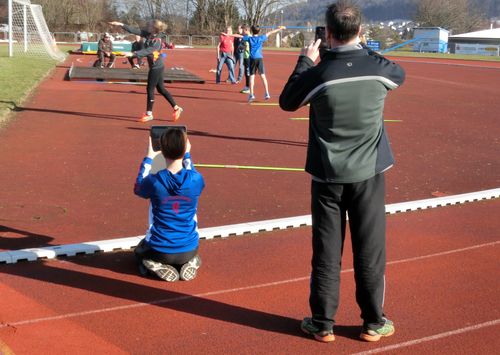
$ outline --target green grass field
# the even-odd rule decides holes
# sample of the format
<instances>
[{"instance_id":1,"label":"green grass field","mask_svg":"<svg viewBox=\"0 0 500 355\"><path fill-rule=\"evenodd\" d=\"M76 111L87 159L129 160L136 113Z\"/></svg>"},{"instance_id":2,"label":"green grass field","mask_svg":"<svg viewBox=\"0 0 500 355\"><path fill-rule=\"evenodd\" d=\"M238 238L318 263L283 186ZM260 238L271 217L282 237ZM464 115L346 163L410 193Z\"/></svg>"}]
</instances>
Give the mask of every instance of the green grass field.
<instances>
[{"instance_id":1,"label":"green grass field","mask_svg":"<svg viewBox=\"0 0 500 355\"><path fill-rule=\"evenodd\" d=\"M54 68L57 63L54 60L23 56L8 57L8 46L3 44L0 48L0 81L2 84L0 87L0 124L4 122L6 118L16 105L20 105L43 78ZM59 48L64 52L74 48L74 46L60 46Z\"/></svg>"},{"instance_id":2,"label":"green grass field","mask_svg":"<svg viewBox=\"0 0 500 355\"><path fill-rule=\"evenodd\" d=\"M500 61L500 56L496 56L494 57L490 56L470 55L447 54L439 53L422 53L407 51L390 51L392 52L385 53L385 55L395 57L404 57L427 58L445 59L466 60L489 61Z\"/></svg>"}]
</instances>

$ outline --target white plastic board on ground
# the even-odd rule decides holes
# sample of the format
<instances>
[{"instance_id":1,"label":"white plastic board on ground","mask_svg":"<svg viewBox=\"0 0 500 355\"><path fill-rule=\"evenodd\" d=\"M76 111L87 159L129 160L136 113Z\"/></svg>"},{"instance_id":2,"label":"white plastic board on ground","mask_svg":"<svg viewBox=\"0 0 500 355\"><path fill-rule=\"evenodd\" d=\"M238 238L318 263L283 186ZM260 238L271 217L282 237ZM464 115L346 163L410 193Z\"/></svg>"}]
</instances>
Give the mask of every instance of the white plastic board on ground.
<instances>
[{"instance_id":1,"label":"white plastic board on ground","mask_svg":"<svg viewBox=\"0 0 500 355\"><path fill-rule=\"evenodd\" d=\"M16 263L20 261L35 261L41 259L51 259L60 256L73 256L81 254L93 254L97 252L108 252L120 250L129 250L135 247L144 236L132 237L65 245L0 252L0 264L5 264ZM300 216L229 225L217 227L204 228L199 230L200 238L205 239L221 238L249 234L309 226L312 224L311 215ZM446 206L484 200L500 198L500 188L489 190L450 196L398 203L386 205L386 214L393 214Z\"/></svg>"}]
</instances>

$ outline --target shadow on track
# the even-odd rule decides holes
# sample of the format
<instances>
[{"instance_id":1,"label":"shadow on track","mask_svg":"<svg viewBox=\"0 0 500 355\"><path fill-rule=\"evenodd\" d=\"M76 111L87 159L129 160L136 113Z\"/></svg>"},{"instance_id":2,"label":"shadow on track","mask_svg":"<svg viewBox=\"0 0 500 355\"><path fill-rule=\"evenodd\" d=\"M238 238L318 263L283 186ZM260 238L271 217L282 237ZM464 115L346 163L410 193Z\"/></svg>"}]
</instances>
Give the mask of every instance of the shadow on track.
<instances>
[{"instance_id":1,"label":"shadow on track","mask_svg":"<svg viewBox=\"0 0 500 355\"><path fill-rule=\"evenodd\" d=\"M212 97L193 96L174 94L175 98L181 98L197 100L202 100L209 101L213 102L214 98ZM145 92L142 92L134 90L126 91L114 90L106 89L104 90L100 90L103 92L125 94L123 93L130 94L136 94L145 95ZM244 98L243 95L241 100L230 99L224 98L226 99L217 99L218 101L231 102L242 104L240 103L246 103L245 96ZM155 96L161 96L161 94L155 93Z\"/></svg>"},{"instance_id":2,"label":"shadow on track","mask_svg":"<svg viewBox=\"0 0 500 355\"><path fill-rule=\"evenodd\" d=\"M274 144L293 146L303 147L307 147L307 142L300 142L284 140L279 139L259 138L253 137L231 136L216 134L208 132L192 130L188 130L188 134L194 136L195 136L224 139L232 140L236 140L256 142ZM127 127L127 129L134 130L138 130L149 131L149 128L133 127Z\"/></svg>"},{"instance_id":3,"label":"shadow on track","mask_svg":"<svg viewBox=\"0 0 500 355\"><path fill-rule=\"evenodd\" d=\"M136 303L146 303L153 307L161 307L176 311L253 328L261 330L301 337L303 336L299 329L299 320L230 304L190 294L167 290L168 284L159 280L157 288L133 282L78 271L59 268L56 262L32 262L10 265L2 265L2 272L8 274L52 284L60 285L130 301ZM134 273L135 263L133 254L129 252L122 252L67 258L65 261L90 267L105 269L110 269L119 273ZM162 321L168 324L168 318Z\"/></svg>"},{"instance_id":4,"label":"shadow on track","mask_svg":"<svg viewBox=\"0 0 500 355\"><path fill-rule=\"evenodd\" d=\"M133 122L137 121L137 117L127 116L121 115L117 115L98 113L71 111L62 110L48 109L34 108L19 106L13 101L4 101L0 100L0 103L4 103L8 104L12 106L10 109L11 111L16 112L30 111L37 112L52 113L66 115L71 115L75 116L92 118L105 119L124 121Z\"/></svg>"},{"instance_id":5,"label":"shadow on track","mask_svg":"<svg viewBox=\"0 0 500 355\"><path fill-rule=\"evenodd\" d=\"M12 250L30 248L44 247L50 245L50 243L54 238L49 236L33 233L26 231L10 227L4 225L0 225L0 250L3 249L7 251ZM22 237L15 237L9 236L6 234L14 234Z\"/></svg>"}]
</instances>

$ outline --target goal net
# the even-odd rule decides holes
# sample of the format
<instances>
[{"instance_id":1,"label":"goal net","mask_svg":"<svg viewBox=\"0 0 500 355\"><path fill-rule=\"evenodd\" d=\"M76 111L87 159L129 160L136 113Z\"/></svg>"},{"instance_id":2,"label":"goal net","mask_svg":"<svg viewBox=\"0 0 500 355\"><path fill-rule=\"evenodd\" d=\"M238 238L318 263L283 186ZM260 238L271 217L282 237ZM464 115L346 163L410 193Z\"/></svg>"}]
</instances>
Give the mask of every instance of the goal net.
<instances>
[{"instance_id":1,"label":"goal net","mask_svg":"<svg viewBox=\"0 0 500 355\"><path fill-rule=\"evenodd\" d=\"M49 57L58 61L63 61L65 56L58 48L55 41L48 28L40 5L32 4L30 0L9 0L11 7L9 14L9 27L12 26L9 36L9 56L25 55L30 56Z\"/></svg>"}]
</instances>

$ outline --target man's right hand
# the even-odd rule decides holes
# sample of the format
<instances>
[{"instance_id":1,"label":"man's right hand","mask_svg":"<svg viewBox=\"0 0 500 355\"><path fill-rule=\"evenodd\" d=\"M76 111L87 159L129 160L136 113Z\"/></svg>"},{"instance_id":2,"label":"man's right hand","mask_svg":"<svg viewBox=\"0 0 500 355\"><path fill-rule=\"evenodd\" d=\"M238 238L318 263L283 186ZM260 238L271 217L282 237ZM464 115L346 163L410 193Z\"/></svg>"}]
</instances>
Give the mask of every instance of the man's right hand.
<instances>
[{"instance_id":1,"label":"man's right hand","mask_svg":"<svg viewBox=\"0 0 500 355\"><path fill-rule=\"evenodd\" d=\"M304 47L301 52L301 55L305 56L309 58L314 62L317 60L320 54L319 47L321 43L321 39L317 39L315 42L311 42L309 45Z\"/></svg>"}]
</instances>

